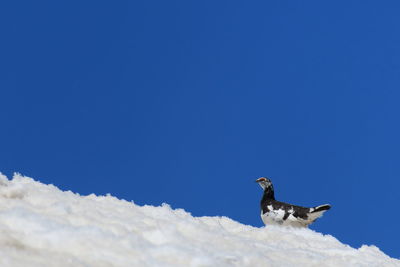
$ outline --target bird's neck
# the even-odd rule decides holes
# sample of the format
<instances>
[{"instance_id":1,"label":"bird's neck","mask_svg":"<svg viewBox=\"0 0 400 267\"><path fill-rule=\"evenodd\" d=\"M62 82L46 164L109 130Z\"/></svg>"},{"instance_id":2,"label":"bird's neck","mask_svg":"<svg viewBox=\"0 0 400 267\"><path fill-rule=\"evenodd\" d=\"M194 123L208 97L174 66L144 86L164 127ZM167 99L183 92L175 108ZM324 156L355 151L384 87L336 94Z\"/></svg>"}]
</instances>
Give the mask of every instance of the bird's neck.
<instances>
[{"instance_id":1,"label":"bird's neck","mask_svg":"<svg viewBox=\"0 0 400 267\"><path fill-rule=\"evenodd\" d=\"M265 189L264 192L262 200L262 202L266 200L275 200L274 191L274 190L269 187Z\"/></svg>"}]
</instances>

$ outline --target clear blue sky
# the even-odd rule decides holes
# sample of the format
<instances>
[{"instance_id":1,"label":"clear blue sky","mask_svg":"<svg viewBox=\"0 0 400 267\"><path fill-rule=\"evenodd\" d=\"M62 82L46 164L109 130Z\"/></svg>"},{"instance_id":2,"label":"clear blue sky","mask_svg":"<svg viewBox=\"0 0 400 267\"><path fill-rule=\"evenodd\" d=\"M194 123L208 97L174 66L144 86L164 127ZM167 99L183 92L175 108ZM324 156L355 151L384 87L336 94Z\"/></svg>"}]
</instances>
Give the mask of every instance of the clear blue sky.
<instances>
[{"instance_id":1,"label":"clear blue sky","mask_svg":"<svg viewBox=\"0 0 400 267\"><path fill-rule=\"evenodd\" d=\"M261 226L259 203L262 192L254 180L262 175L273 179L278 200L306 206L329 203L334 207L311 228L329 234L350 245L375 244L392 257L400 257L398 244L400 215L398 211L400 178L400 104L400 3L396 1L251 1L186 1L33 1L1 3L0 20L2 27L0 70L0 171L9 176L16 172L83 194L110 194L141 204L158 205L165 202L176 208L183 208L196 216L225 215L246 224Z\"/></svg>"}]
</instances>

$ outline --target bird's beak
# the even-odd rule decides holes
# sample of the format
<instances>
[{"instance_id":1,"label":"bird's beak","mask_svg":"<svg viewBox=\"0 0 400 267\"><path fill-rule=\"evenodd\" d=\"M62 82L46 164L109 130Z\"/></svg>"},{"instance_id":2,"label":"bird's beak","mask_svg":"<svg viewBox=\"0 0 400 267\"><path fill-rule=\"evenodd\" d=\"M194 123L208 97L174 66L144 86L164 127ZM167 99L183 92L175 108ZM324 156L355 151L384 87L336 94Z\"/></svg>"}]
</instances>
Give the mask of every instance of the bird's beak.
<instances>
[{"instance_id":1,"label":"bird's beak","mask_svg":"<svg viewBox=\"0 0 400 267\"><path fill-rule=\"evenodd\" d=\"M257 178L259 179L255 180L256 183L260 182L263 178Z\"/></svg>"}]
</instances>

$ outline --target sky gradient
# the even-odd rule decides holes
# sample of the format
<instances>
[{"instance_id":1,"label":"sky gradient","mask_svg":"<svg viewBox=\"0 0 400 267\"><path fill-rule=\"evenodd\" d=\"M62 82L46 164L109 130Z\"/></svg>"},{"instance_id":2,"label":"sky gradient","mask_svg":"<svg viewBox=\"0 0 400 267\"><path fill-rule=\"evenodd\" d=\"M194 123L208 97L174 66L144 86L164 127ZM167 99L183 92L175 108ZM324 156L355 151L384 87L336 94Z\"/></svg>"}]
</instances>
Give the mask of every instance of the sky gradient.
<instances>
[{"instance_id":1,"label":"sky gradient","mask_svg":"<svg viewBox=\"0 0 400 267\"><path fill-rule=\"evenodd\" d=\"M250 225L262 226L258 204L263 191L253 180L266 175L274 181L276 199L305 206L329 203L333 208L310 228L329 234L350 245L374 244L391 256L399 258L398 239L400 168L399 160L400 36L399 2L353 1L320 2L266 1L241 2L237 1L120 1L116 2L36 1L1 3L2 46L0 65L0 172L10 176L14 171L80 194L110 194L140 204L158 205L165 202L176 208L183 208L196 216L226 216Z\"/></svg>"}]
</instances>

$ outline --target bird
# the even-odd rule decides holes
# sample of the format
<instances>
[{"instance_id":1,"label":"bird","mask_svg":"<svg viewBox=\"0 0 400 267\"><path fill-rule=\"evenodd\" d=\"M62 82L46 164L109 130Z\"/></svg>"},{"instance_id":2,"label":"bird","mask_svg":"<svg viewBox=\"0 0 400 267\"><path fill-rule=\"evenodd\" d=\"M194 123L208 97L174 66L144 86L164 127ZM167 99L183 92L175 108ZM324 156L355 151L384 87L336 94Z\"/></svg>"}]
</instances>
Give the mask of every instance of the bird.
<instances>
[{"instance_id":1,"label":"bird","mask_svg":"<svg viewBox=\"0 0 400 267\"><path fill-rule=\"evenodd\" d=\"M297 227L306 227L322 216L324 212L330 209L331 205L327 204L321 205L314 207L308 208L290 204L282 202L275 200L274 190L273 185L270 179L265 177L261 177L255 181L261 186L264 192L260 203L261 209L261 218L265 225L277 225Z\"/></svg>"}]
</instances>

